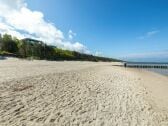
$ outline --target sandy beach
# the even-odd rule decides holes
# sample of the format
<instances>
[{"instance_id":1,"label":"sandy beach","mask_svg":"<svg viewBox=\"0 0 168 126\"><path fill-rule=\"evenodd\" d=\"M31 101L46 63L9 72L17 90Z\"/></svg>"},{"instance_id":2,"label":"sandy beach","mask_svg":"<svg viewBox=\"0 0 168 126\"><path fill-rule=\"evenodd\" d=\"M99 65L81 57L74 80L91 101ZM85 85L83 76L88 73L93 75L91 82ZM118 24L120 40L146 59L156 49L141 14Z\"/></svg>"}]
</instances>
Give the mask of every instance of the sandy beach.
<instances>
[{"instance_id":1,"label":"sandy beach","mask_svg":"<svg viewBox=\"0 0 168 126\"><path fill-rule=\"evenodd\" d=\"M168 77L147 71L143 71L116 66L114 66L121 63L86 62L62 61L63 62L47 61L31 61L8 58L10 59L0 60L0 126L168 126Z\"/></svg>"}]
</instances>

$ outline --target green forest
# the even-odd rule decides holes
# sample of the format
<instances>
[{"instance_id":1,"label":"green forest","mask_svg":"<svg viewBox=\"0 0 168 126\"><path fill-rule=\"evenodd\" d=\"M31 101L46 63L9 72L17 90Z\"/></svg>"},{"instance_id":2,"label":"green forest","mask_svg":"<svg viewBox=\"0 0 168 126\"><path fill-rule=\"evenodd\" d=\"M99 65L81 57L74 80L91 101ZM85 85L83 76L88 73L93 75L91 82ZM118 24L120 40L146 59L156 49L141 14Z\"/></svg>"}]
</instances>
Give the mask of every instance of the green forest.
<instances>
[{"instance_id":1,"label":"green forest","mask_svg":"<svg viewBox=\"0 0 168 126\"><path fill-rule=\"evenodd\" d=\"M19 39L8 34L3 34L5 35L0 35L0 56L11 56L21 58L33 59L46 60L69 60L88 61L96 61L94 62L101 61L108 61L106 62L113 61L120 61L120 60L109 58L96 56L88 54L84 54L79 52L73 51L65 50L58 48L55 46L48 45L41 41L36 40L28 38L20 40Z\"/></svg>"}]
</instances>

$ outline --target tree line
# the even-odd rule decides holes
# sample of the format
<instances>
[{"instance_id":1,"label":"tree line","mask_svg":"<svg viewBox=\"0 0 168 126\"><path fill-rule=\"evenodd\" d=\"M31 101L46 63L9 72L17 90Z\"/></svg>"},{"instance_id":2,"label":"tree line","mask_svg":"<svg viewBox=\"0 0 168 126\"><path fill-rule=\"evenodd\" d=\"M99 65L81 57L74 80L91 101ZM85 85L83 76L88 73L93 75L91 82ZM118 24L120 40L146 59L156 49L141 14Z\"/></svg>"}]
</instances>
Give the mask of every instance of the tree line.
<instances>
[{"instance_id":1,"label":"tree line","mask_svg":"<svg viewBox=\"0 0 168 126\"><path fill-rule=\"evenodd\" d=\"M96 56L88 54L84 54L79 52L73 51L65 50L58 48L55 46L48 45L41 41L36 40L28 38L27 38L20 40L19 39L8 34L4 34L3 37L0 33L0 55L3 56L13 56L23 58L41 59L41 60L45 59L46 60L70 60L89 61L120 61L115 59L109 58Z\"/></svg>"}]
</instances>

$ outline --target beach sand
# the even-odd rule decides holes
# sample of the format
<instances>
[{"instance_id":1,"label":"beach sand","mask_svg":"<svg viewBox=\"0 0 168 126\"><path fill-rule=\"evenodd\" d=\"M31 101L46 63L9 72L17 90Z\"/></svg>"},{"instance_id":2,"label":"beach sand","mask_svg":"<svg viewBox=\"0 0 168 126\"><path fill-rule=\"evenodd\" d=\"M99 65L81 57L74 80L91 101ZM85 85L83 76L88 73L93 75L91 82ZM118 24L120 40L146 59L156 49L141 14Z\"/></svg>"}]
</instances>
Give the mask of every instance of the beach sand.
<instances>
[{"instance_id":1,"label":"beach sand","mask_svg":"<svg viewBox=\"0 0 168 126\"><path fill-rule=\"evenodd\" d=\"M168 126L168 78L164 76L150 72L121 67L115 65L120 63L87 62L71 61L60 62L48 61L29 61L10 58L6 60L0 60L0 126L79 126Z\"/></svg>"}]
</instances>

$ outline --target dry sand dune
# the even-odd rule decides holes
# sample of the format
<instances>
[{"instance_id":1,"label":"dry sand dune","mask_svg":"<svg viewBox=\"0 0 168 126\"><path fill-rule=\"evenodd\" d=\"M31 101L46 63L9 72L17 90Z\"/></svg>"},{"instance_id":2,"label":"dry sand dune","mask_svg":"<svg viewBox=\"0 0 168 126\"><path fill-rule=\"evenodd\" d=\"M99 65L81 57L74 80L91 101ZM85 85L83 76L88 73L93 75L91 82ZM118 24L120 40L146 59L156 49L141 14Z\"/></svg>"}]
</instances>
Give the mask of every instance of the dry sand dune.
<instances>
[{"instance_id":1,"label":"dry sand dune","mask_svg":"<svg viewBox=\"0 0 168 126\"><path fill-rule=\"evenodd\" d=\"M0 61L0 126L14 126L12 125L21 126L168 126L168 108L161 106L156 99L161 97L162 93L158 98L154 90L151 88L150 84L146 84L147 82L151 83L149 77L155 76L164 89L164 87L168 81L167 77L163 77L156 74L151 74L147 72L142 73L137 71L114 66L114 63L103 63L81 62L59 62L37 61L27 61L15 60L10 60ZM148 76L148 81L144 76ZM162 100L166 100L164 96ZM153 82L155 86L155 82Z\"/></svg>"}]
</instances>

